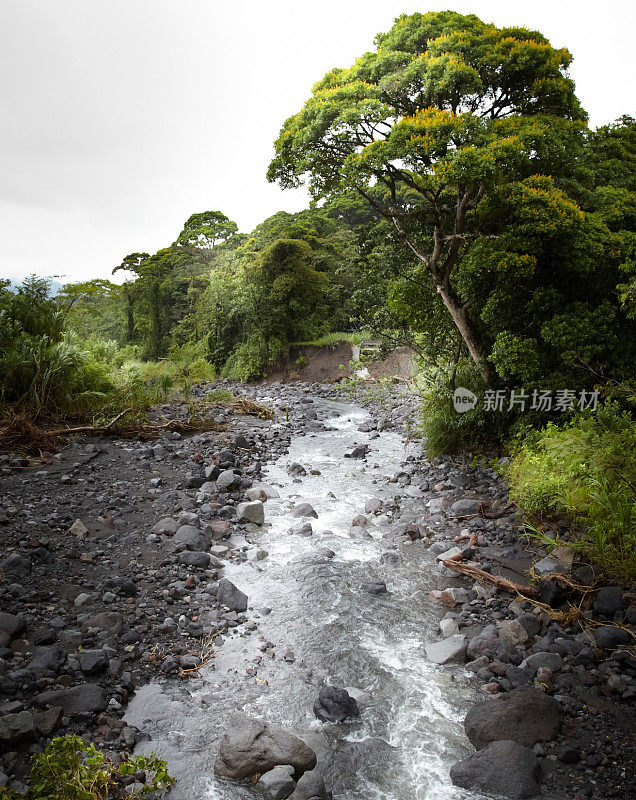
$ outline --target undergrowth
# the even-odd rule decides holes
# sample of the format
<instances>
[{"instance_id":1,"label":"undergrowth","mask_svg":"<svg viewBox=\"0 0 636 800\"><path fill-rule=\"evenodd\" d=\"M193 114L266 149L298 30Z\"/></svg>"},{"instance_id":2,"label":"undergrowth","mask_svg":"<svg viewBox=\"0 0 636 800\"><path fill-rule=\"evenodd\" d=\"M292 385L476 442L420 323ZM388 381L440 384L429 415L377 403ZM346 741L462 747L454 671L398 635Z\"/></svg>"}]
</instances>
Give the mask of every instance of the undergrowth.
<instances>
[{"instance_id":1,"label":"undergrowth","mask_svg":"<svg viewBox=\"0 0 636 800\"><path fill-rule=\"evenodd\" d=\"M152 754L148 756L134 756L116 765L100 751L77 735L53 738L43 752L32 757L30 780L31 785L27 796L28 800L110 800L116 797L144 797L160 791L168 790L173 782L167 771L167 763ZM3 786L0 791L0 800L16 800L25 796ZM140 771L145 772L145 783L134 783L132 790L126 778Z\"/></svg>"},{"instance_id":2,"label":"undergrowth","mask_svg":"<svg viewBox=\"0 0 636 800\"><path fill-rule=\"evenodd\" d=\"M508 466L506 476L510 483L510 496L526 514L539 520L549 520L567 517L579 533L572 545L574 549L600 565L608 575L636 580L636 427L630 413L621 410L617 403L608 402L595 413L582 414L561 428L549 423L543 430L529 433Z\"/></svg>"}]
</instances>

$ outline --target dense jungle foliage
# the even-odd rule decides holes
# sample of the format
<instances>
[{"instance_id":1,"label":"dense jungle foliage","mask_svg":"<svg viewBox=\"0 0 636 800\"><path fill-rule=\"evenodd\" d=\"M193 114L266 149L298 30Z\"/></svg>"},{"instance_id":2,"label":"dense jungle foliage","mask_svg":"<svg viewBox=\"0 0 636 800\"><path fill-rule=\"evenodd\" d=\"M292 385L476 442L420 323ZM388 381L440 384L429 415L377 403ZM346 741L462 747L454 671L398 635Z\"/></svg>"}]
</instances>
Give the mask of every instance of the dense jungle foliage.
<instances>
[{"instance_id":1,"label":"dense jungle foliage","mask_svg":"<svg viewBox=\"0 0 636 800\"><path fill-rule=\"evenodd\" d=\"M272 364L285 362L294 343L333 340L358 333L412 348L417 356L417 383L422 393L422 428L431 454L506 446L516 455L510 475L518 503L537 516L566 514L587 524L598 550L613 562L636 543L636 467L627 445L633 442L636 300L636 122L628 116L591 130L568 73L570 52L553 47L541 33L521 28L498 28L471 15L443 12L404 15L348 68L336 68L316 83L306 104L283 124L267 177L287 188L307 183L313 199L309 208L298 213L278 212L245 234L221 211L194 213L171 244L155 253L127 254L112 271L121 284L102 279L68 284L53 298L45 281L33 277L16 290L0 289L0 364L3 404L36 415L106 417L119 409L166 397L172 385L221 376L242 380L261 378ZM487 410L481 400L487 390L523 391L530 398L545 390L595 393L606 410L595 417L572 402L560 411L531 402ZM454 411L453 392L461 385L481 399L465 414ZM621 521L604 526L606 513Z\"/></svg>"}]
</instances>

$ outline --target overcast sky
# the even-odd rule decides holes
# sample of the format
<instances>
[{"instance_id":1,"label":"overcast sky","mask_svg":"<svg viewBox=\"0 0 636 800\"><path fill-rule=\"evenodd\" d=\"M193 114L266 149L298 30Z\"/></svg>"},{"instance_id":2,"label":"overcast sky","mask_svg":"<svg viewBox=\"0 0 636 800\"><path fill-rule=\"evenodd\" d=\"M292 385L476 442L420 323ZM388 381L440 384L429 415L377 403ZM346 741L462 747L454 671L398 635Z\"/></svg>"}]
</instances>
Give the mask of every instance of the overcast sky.
<instances>
[{"instance_id":1,"label":"overcast sky","mask_svg":"<svg viewBox=\"0 0 636 800\"><path fill-rule=\"evenodd\" d=\"M0 276L21 278L30 273L65 276L66 281L108 276L124 255L135 250L152 252L173 242L190 213L219 208L246 231L277 210L297 211L308 203L304 191L282 191L264 179L273 142L285 118L300 108L315 81L333 66L349 66L400 13L450 8L502 25L521 25L541 30L555 46L567 46L575 57L571 72L593 127L634 111L634 3L627 0L447 0L441 4L400 0L51 0L0 0Z\"/></svg>"}]
</instances>

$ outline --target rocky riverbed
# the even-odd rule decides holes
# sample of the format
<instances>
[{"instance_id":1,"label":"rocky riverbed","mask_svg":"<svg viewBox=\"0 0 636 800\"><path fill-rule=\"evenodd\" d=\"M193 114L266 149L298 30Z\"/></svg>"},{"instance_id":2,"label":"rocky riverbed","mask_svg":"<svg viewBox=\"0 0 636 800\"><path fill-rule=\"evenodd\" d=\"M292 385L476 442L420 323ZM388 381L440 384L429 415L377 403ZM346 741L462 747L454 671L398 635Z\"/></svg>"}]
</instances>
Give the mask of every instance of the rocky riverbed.
<instances>
[{"instance_id":1,"label":"rocky riverbed","mask_svg":"<svg viewBox=\"0 0 636 800\"><path fill-rule=\"evenodd\" d=\"M584 585L590 572L567 551L550 556L532 546L496 472L488 465L425 459L411 433L417 400L404 392L346 400L330 385L274 384L233 389L276 409L274 422L214 410L218 431L190 436L169 433L155 442L80 437L51 459L2 459L0 519L3 548L0 579L0 782L25 792L28 758L54 735L76 732L116 755L132 749L163 755L177 778L174 798L233 800L266 797L411 800L484 797L631 798L634 781L635 597L623 587L607 587L590 595L586 625L557 616L579 598L554 580L539 583L541 606L457 575L440 562L454 556L489 572L526 584L531 564L540 575L561 571ZM165 415L181 414L179 406L166 406Z\"/></svg>"}]
</instances>

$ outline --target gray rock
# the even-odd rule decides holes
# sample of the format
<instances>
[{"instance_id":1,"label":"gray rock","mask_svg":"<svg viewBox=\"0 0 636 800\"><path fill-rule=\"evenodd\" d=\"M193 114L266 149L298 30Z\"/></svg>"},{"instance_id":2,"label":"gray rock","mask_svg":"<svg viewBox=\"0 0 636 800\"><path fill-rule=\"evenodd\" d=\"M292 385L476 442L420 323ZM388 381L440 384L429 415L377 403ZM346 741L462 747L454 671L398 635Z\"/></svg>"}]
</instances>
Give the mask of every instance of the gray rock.
<instances>
[{"instance_id":1,"label":"gray rock","mask_svg":"<svg viewBox=\"0 0 636 800\"><path fill-rule=\"evenodd\" d=\"M617 613L622 613L623 609L623 595L622 590L618 587L605 587L600 590L594 603L594 608L600 615L609 619L613 619Z\"/></svg>"},{"instance_id":2,"label":"gray rock","mask_svg":"<svg viewBox=\"0 0 636 800\"><path fill-rule=\"evenodd\" d=\"M304 517L309 517L318 518L318 514L310 503L300 503L292 508L289 512L290 516L297 518Z\"/></svg>"},{"instance_id":3,"label":"gray rock","mask_svg":"<svg viewBox=\"0 0 636 800\"><path fill-rule=\"evenodd\" d=\"M6 714L0 717L0 741L7 743L13 743L34 738L35 728L33 715L27 711L23 711L19 713Z\"/></svg>"},{"instance_id":4,"label":"gray rock","mask_svg":"<svg viewBox=\"0 0 636 800\"><path fill-rule=\"evenodd\" d=\"M533 797L540 791L539 782L541 775L541 768L536 756L532 751L514 741L504 740L493 742L487 747L451 767L450 774L453 784L468 790L513 800L526 800Z\"/></svg>"},{"instance_id":5,"label":"gray rock","mask_svg":"<svg viewBox=\"0 0 636 800\"><path fill-rule=\"evenodd\" d=\"M221 472L216 479L216 483L219 491L226 491L239 483L240 477L232 469L228 469Z\"/></svg>"},{"instance_id":6,"label":"gray rock","mask_svg":"<svg viewBox=\"0 0 636 800\"><path fill-rule=\"evenodd\" d=\"M563 659L558 653L548 652L537 652L526 657L519 666L523 669L528 668L535 674L539 668L546 668L554 672L561 670L563 666Z\"/></svg>"},{"instance_id":7,"label":"gray rock","mask_svg":"<svg viewBox=\"0 0 636 800\"><path fill-rule=\"evenodd\" d=\"M449 637L439 642L431 643L426 646L426 653L428 658L434 663L439 664L443 664L455 662L463 662L466 653L467 645L466 638L461 634L456 634Z\"/></svg>"},{"instance_id":8,"label":"gray rock","mask_svg":"<svg viewBox=\"0 0 636 800\"><path fill-rule=\"evenodd\" d=\"M206 546L206 540L202 531L194 526L188 525L182 525L177 531L173 538L173 542L176 544L183 543L189 551L204 551Z\"/></svg>"},{"instance_id":9,"label":"gray rock","mask_svg":"<svg viewBox=\"0 0 636 800\"><path fill-rule=\"evenodd\" d=\"M14 638L24 631L26 627L26 623L24 619L18 616L0 611L0 631L4 631L12 639Z\"/></svg>"},{"instance_id":10,"label":"gray rock","mask_svg":"<svg viewBox=\"0 0 636 800\"><path fill-rule=\"evenodd\" d=\"M210 553L203 551L187 551L179 554L178 559L180 563L202 569L206 568L210 565L211 557Z\"/></svg>"},{"instance_id":11,"label":"gray rock","mask_svg":"<svg viewBox=\"0 0 636 800\"><path fill-rule=\"evenodd\" d=\"M622 645L627 645L633 643L633 638L628 630L611 626L602 626L595 629L594 636L597 646L607 649L614 649Z\"/></svg>"},{"instance_id":12,"label":"gray rock","mask_svg":"<svg viewBox=\"0 0 636 800\"><path fill-rule=\"evenodd\" d=\"M382 504L382 499L375 497L367 499L365 503L365 513L369 514L373 514L381 510Z\"/></svg>"},{"instance_id":13,"label":"gray rock","mask_svg":"<svg viewBox=\"0 0 636 800\"><path fill-rule=\"evenodd\" d=\"M85 606L92 602L92 598L90 594L84 592L80 592L82 593L78 594L74 601L74 607L80 608Z\"/></svg>"},{"instance_id":14,"label":"gray rock","mask_svg":"<svg viewBox=\"0 0 636 800\"><path fill-rule=\"evenodd\" d=\"M3 560L0 564L0 571L20 578L25 578L29 576L32 570L32 564L30 560L17 553L12 553Z\"/></svg>"},{"instance_id":15,"label":"gray rock","mask_svg":"<svg viewBox=\"0 0 636 800\"><path fill-rule=\"evenodd\" d=\"M266 800L284 800L290 796L295 788L296 784L293 778L294 771L294 767L290 765L280 765L264 773L260 778L256 785L263 793Z\"/></svg>"},{"instance_id":16,"label":"gray rock","mask_svg":"<svg viewBox=\"0 0 636 800\"><path fill-rule=\"evenodd\" d=\"M123 617L120 613L114 612L102 612L91 617L86 623L88 627L96 628L113 633L116 635L121 635L123 628Z\"/></svg>"},{"instance_id":17,"label":"gray rock","mask_svg":"<svg viewBox=\"0 0 636 800\"><path fill-rule=\"evenodd\" d=\"M75 714L85 712L96 712L103 711L107 705L107 701L105 693L101 687L94 684L81 684L67 689L47 691L36 696L34 701L39 705L60 706L66 714Z\"/></svg>"},{"instance_id":18,"label":"gray rock","mask_svg":"<svg viewBox=\"0 0 636 800\"><path fill-rule=\"evenodd\" d=\"M262 501L258 500L254 500L248 502L240 503L237 508L237 518L238 522L250 522L261 526L264 522L264 509Z\"/></svg>"},{"instance_id":19,"label":"gray rock","mask_svg":"<svg viewBox=\"0 0 636 800\"><path fill-rule=\"evenodd\" d=\"M344 454L345 458L360 459L365 458L370 448L368 444L362 444L354 447L349 450Z\"/></svg>"},{"instance_id":20,"label":"gray rock","mask_svg":"<svg viewBox=\"0 0 636 800\"><path fill-rule=\"evenodd\" d=\"M228 728L220 743L219 756L214 763L214 771L217 776L236 779L247 778L257 774L262 774L280 765L292 765L296 779L316 765L316 755L303 741L283 728L242 714L233 714L228 721Z\"/></svg>"},{"instance_id":21,"label":"gray rock","mask_svg":"<svg viewBox=\"0 0 636 800\"><path fill-rule=\"evenodd\" d=\"M506 620L499 623L498 628L499 628L498 633L500 639L507 641L510 645L514 646L525 643L528 639L528 634L524 626L516 619Z\"/></svg>"},{"instance_id":22,"label":"gray rock","mask_svg":"<svg viewBox=\"0 0 636 800\"><path fill-rule=\"evenodd\" d=\"M294 525L289 528L289 533L293 535L298 535L302 536L309 537L313 535L313 528L311 522L302 522Z\"/></svg>"},{"instance_id":23,"label":"gray rock","mask_svg":"<svg viewBox=\"0 0 636 800\"><path fill-rule=\"evenodd\" d=\"M456 619L450 618L443 618L439 624L439 628L441 633L444 638L448 638L459 634L459 626Z\"/></svg>"},{"instance_id":24,"label":"gray rock","mask_svg":"<svg viewBox=\"0 0 636 800\"><path fill-rule=\"evenodd\" d=\"M179 525L174 518L166 517L161 519L155 524L151 530L151 533L158 535L172 536L177 532Z\"/></svg>"},{"instance_id":25,"label":"gray rock","mask_svg":"<svg viewBox=\"0 0 636 800\"><path fill-rule=\"evenodd\" d=\"M327 800L330 796L327 792L325 785L324 778L317 768L307 772L299 779L294 792L291 796L290 800Z\"/></svg>"},{"instance_id":26,"label":"gray rock","mask_svg":"<svg viewBox=\"0 0 636 800\"><path fill-rule=\"evenodd\" d=\"M84 650L80 658L80 667L85 674L92 675L96 675L105 672L109 666L109 660L104 650L100 649Z\"/></svg>"},{"instance_id":27,"label":"gray rock","mask_svg":"<svg viewBox=\"0 0 636 800\"><path fill-rule=\"evenodd\" d=\"M217 593L217 600L223 605L234 611L240 612L247 611L248 597L233 584L228 580L223 578L219 581Z\"/></svg>"},{"instance_id":28,"label":"gray rock","mask_svg":"<svg viewBox=\"0 0 636 800\"><path fill-rule=\"evenodd\" d=\"M489 625L469 642L467 650L467 656L468 660L475 660L482 656L486 656L490 659L496 659L513 651L512 647L509 643L499 638L496 625Z\"/></svg>"},{"instance_id":29,"label":"gray rock","mask_svg":"<svg viewBox=\"0 0 636 800\"><path fill-rule=\"evenodd\" d=\"M453 503L450 508L450 516L466 516L478 513L480 504L485 501L479 499L462 499Z\"/></svg>"},{"instance_id":30,"label":"gray rock","mask_svg":"<svg viewBox=\"0 0 636 800\"><path fill-rule=\"evenodd\" d=\"M387 592L387 587L385 582L380 580L375 580L373 581L366 581L362 583L361 587L362 591L372 595L379 595Z\"/></svg>"},{"instance_id":31,"label":"gray rock","mask_svg":"<svg viewBox=\"0 0 636 800\"><path fill-rule=\"evenodd\" d=\"M64 651L60 646L56 645L36 647L27 667L29 671L37 678L46 677L55 677L66 660L66 655Z\"/></svg>"},{"instance_id":32,"label":"gray rock","mask_svg":"<svg viewBox=\"0 0 636 800\"><path fill-rule=\"evenodd\" d=\"M313 707L314 714L323 722L341 722L348 718L359 717L360 713L356 700L344 689L331 686L325 686L320 689L319 696L316 700Z\"/></svg>"},{"instance_id":33,"label":"gray rock","mask_svg":"<svg viewBox=\"0 0 636 800\"><path fill-rule=\"evenodd\" d=\"M475 748L481 750L491 742L503 739L515 741L525 746L530 746L541 741L549 741L555 738L560 728L562 713L561 707L555 699L534 688L519 688L498 696L497 698L476 703L469 711L464 722L464 728L469 739Z\"/></svg>"}]
</instances>

